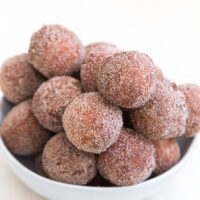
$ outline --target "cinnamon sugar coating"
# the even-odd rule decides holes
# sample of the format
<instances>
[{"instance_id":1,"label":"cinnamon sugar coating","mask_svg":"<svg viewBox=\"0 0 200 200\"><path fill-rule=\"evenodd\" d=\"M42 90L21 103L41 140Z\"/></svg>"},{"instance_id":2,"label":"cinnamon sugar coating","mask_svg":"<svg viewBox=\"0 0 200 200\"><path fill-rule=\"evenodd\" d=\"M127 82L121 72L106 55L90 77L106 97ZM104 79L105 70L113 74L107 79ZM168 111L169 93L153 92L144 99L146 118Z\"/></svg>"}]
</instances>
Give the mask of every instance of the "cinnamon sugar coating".
<instances>
[{"instance_id":1,"label":"cinnamon sugar coating","mask_svg":"<svg viewBox=\"0 0 200 200\"><path fill-rule=\"evenodd\" d=\"M180 151L179 146L176 140L174 139L165 139L167 140L154 141L154 146L156 151L155 155L156 163L156 167L153 173L156 175L158 175L168 170L172 167L179 161L180 157Z\"/></svg>"},{"instance_id":2,"label":"cinnamon sugar coating","mask_svg":"<svg viewBox=\"0 0 200 200\"><path fill-rule=\"evenodd\" d=\"M154 90L156 81L155 72L155 67L153 62L150 57L145 54L135 51L129 51L127 52L122 52L115 54L112 56L107 58L102 64L99 72L98 79L98 85L99 93L105 98L115 104L125 108L134 108L139 107L143 105L148 101Z\"/></svg>"},{"instance_id":3,"label":"cinnamon sugar coating","mask_svg":"<svg viewBox=\"0 0 200 200\"><path fill-rule=\"evenodd\" d=\"M96 155L78 150L75 146L70 143L65 134L65 133L62 132L57 134L49 140L45 147L43 151L42 160L43 166L46 173L51 179L61 182L80 185L84 185L86 184L94 178L96 174Z\"/></svg>"},{"instance_id":4,"label":"cinnamon sugar coating","mask_svg":"<svg viewBox=\"0 0 200 200\"><path fill-rule=\"evenodd\" d=\"M45 25L40 29L32 35L29 50L29 62L40 72L47 77L51 77L61 75L71 75L79 70L84 58L85 51L83 46L77 35L64 27L59 25Z\"/></svg>"},{"instance_id":5,"label":"cinnamon sugar coating","mask_svg":"<svg viewBox=\"0 0 200 200\"><path fill-rule=\"evenodd\" d=\"M100 155L98 161L97 168L100 173L104 178L117 185L127 186L128 185L133 185L142 181L148 178L151 174L155 167L155 160L154 156L155 150L153 145L151 141L138 134L132 130L123 128L121 133L116 143L111 146L108 150Z\"/></svg>"},{"instance_id":6,"label":"cinnamon sugar coating","mask_svg":"<svg viewBox=\"0 0 200 200\"><path fill-rule=\"evenodd\" d=\"M185 100L183 93L178 90L176 85L173 83L162 82L158 81L156 87L155 93L150 100L146 105L140 108L131 111L130 114L132 124L136 131L144 135L149 138L154 140L158 140L178 137L184 134L186 126L186 121L188 117L188 112Z\"/></svg>"},{"instance_id":7,"label":"cinnamon sugar coating","mask_svg":"<svg viewBox=\"0 0 200 200\"><path fill-rule=\"evenodd\" d=\"M117 139L120 133L123 124L122 117L122 113L119 107L111 104L106 101L96 92L92 92L88 93L85 93L75 98L67 107L63 116L63 126L65 130L67 136L70 141L79 149L87 152L98 153L98 154L104 151L114 143Z\"/></svg>"},{"instance_id":8,"label":"cinnamon sugar coating","mask_svg":"<svg viewBox=\"0 0 200 200\"><path fill-rule=\"evenodd\" d=\"M50 132L45 129L41 126L40 125L34 117L32 111L31 106L32 102L30 98L29 100L24 101L12 108L7 114L3 120L0 130L1 135L6 145L11 152L20 155L26 156L35 154L41 151L48 140L51 136Z\"/></svg>"},{"instance_id":9,"label":"cinnamon sugar coating","mask_svg":"<svg viewBox=\"0 0 200 200\"><path fill-rule=\"evenodd\" d=\"M186 102L189 114L187 121L186 130L185 134L183 135L186 137L191 137L195 135L199 132L200 132L200 88L198 85L192 84L182 84L184 85L180 85L179 88L184 94L186 98Z\"/></svg>"},{"instance_id":10,"label":"cinnamon sugar coating","mask_svg":"<svg viewBox=\"0 0 200 200\"><path fill-rule=\"evenodd\" d=\"M97 82L98 75L101 64L104 59L120 51L118 49L115 45L108 43L103 42L99 42L97 43L93 43L87 46L86 47L85 63L81 66L81 74L80 72L81 78L81 82L83 87L87 92L98 91Z\"/></svg>"},{"instance_id":11,"label":"cinnamon sugar coating","mask_svg":"<svg viewBox=\"0 0 200 200\"><path fill-rule=\"evenodd\" d=\"M123 51L113 44L105 42L97 42L84 46L76 34L61 25L54 24L43 26L31 36L28 53L21 54L7 59L3 64L0 71L0 87L6 99L12 103L2 108L2 122L0 126L0 136L10 152L18 157L27 156L34 162L34 172L42 176L65 184L84 185L98 187L110 187L135 185L145 180L146 181L165 172L177 164L181 156L180 148L176 138L180 136L187 137L192 137L200 132L200 86L193 84L185 84L178 86L165 78L162 71L147 54L136 51ZM7 113L13 104L14 107Z\"/></svg>"},{"instance_id":12,"label":"cinnamon sugar coating","mask_svg":"<svg viewBox=\"0 0 200 200\"><path fill-rule=\"evenodd\" d=\"M49 130L53 131L54 132L58 132L63 130L62 121L62 116L67 105L73 98L82 93L82 90L80 82L76 79L68 76L58 76L50 79L42 84L35 93L33 99L33 104L32 106L34 115L42 126Z\"/></svg>"},{"instance_id":13,"label":"cinnamon sugar coating","mask_svg":"<svg viewBox=\"0 0 200 200\"><path fill-rule=\"evenodd\" d=\"M2 91L6 99L13 103L17 104L18 103L26 99L30 98L39 86L45 79L42 75L37 72L27 61L28 57L28 54L23 54L16 56L12 57L5 61L1 68L0 77L0 83Z\"/></svg>"}]
</instances>

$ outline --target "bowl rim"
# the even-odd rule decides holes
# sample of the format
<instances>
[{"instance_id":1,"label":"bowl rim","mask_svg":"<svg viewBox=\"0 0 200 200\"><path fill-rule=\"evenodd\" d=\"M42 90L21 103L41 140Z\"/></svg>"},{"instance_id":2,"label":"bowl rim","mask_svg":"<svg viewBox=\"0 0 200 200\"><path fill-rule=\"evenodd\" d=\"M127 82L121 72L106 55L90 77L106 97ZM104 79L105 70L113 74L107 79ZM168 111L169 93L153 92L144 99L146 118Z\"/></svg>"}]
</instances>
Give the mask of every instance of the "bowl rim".
<instances>
[{"instance_id":1,"label":"bowl rim","mask_svg":"<svg viewBox=\"0 0 200 200\"><path fill-rule=\"evenodd\" d=\"M0 148L3 152L5 157L10 160L12 165L15 165L23 171L33 178L38 179L38 180L47 184L51 184L52 186L64 188L77 190L98 191L109 191L124 190L137 189L142 187L146 187L152 184L154 184L158 182L162 179L164 179L173 174L190 158L193 152L200 143L200 135L196 135L192 140L190 146L181 159L176 165L167 171L160 175L151 179L142 182L134 185L128 186L105 187L100 187L76 185L65 183L59 182L43 177L32 171L19 162L11 153L7 148L3 141L1 135L0 138Z\"/></svg>"}]
</instances>

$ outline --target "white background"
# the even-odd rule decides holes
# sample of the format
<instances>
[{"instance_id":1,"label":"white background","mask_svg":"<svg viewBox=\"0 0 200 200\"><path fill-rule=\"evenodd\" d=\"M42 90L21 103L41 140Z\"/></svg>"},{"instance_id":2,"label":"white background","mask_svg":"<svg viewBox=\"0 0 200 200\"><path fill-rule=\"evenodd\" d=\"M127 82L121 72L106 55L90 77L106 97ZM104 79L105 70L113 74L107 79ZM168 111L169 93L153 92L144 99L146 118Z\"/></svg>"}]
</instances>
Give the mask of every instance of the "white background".
<instances>
[{"instance_id":1,"label":"white background","mask_svg":"<svg viewBox=\"0 0 200 200\"><path fill-rule=\"evenodd\" d=\"M49 1L35 1L19 1L0 0L0 62L2 63L6 58L20 53L27 52L31 35L35 31L44 24L57 23L61 24L76 32L84 44L97 41L107 41L118 45L121 49L128 50L138 50L146 53L150 55L158 66L163 69L164 73L170 80L174 80L178 84L188 82L200 84L200 5L199 1L189 0L127 0L93 0ZM174 180L174 184L169 186L165 191L160 192L153 200L186 200L190 199L195 200L200 200L200 147L198 152L196 152L185 167ZM0 151L0 199L5 200L37 200L41 199L22 184L12 173L8 168L4 159Z\"/></svg>"}]
</instances>

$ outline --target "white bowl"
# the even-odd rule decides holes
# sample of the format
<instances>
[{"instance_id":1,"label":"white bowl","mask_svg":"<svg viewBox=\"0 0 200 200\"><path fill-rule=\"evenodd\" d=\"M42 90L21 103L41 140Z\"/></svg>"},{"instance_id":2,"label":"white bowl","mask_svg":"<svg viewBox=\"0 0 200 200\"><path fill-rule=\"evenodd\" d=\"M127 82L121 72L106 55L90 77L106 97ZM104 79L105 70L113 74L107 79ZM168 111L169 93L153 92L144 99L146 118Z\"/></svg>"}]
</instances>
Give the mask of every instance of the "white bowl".
<instances>
[{"instance_id":1,"label":"white bowl","mask_svg":"<svg viewBox=\"0 0 200 200\"><path fill-rule=\"evenodd\" d=\"M15 156L9 151L0 137L0 148L4 155L8 164L12 170L21 181L31 189L40 195L48 199L55 200L90 200L88 199L97 200L120 200L124 199L129 200L139 200L148 198L154 196L159 190L165 189L175 177L177 173L183 168L185 164L192 155L195 150L200 144L200 137L199 135L194 138L186 139L178 139L181 148L182 156L181 160L172 168L166 172L159 176L145 181L141 183L132 186L120 187L102 187L80 186L62 183L57 182L40 176L33 172L33 160L29 157L26 158L24 157ZM3 117L12 106L12 105L3 99L0 102L0 120L1 122Z\"/></svg>"}]
</instances>

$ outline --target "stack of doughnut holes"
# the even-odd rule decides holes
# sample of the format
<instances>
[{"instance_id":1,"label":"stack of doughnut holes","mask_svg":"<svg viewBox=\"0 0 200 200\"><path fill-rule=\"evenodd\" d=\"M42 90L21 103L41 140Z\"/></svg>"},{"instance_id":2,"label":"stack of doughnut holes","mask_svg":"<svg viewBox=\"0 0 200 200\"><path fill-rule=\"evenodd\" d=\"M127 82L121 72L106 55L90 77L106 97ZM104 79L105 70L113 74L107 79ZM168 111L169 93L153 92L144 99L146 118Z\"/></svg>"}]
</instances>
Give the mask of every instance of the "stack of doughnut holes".
<instances>
[{"instance_id":1,"label":"stack of doughnut holes","mask_svg":"<svg viewBox=\"0 0 200 200\"><path fill-rule=\"evenodd\" d=\"M177 137L194 137L200 130L200 86L193 84L177 85L166 80L161 70L148 55L137 51L125 51L113 44L105 42L97 42L84 46L76 34L68 29L60 25L44 25L32 35L30 42L28 53L15 56L5 61L1 67L0 78L1 89L6 99L15 106L7 113L2 122L0 129L1 136L8 149L14 154L22 156L35 156L35 172L42 176L60 182L78 185L103 186L127 186L139 183L153 176L158 176L173 167L179 160L181 155L179 146L176 140Z\"/></svg>"}]
</instances>

